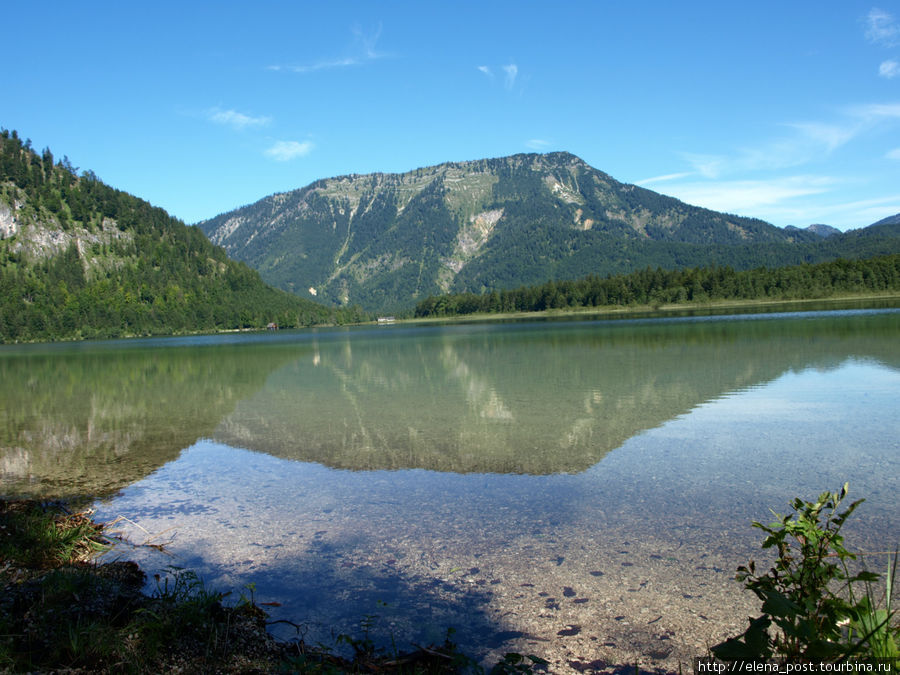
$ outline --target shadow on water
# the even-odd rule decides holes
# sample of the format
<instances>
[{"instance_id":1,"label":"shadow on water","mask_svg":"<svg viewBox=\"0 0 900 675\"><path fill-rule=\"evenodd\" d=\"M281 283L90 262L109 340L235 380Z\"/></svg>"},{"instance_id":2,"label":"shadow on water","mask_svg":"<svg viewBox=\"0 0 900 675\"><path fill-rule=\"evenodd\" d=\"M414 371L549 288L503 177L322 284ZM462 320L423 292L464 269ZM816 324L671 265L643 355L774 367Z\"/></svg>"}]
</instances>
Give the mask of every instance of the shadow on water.
<instances>
[{"instance_id":1,"label":"shadow on water","mask_svg":"<svg viewBox=\"0 0 900 675\"><path fill-rule=\"evenodd\" d=\"M253 543L229 543L226 535L218 534L209 541L178 542L165 553L150 548L120 545L108 558L136 559L152 578L147 590L153 590L152 574L172 565L194 570L215 590L229 591L232 598L252 596L269 614L270 632L282 641L301 639L308 645L321 645L347 657L353 652L348 644L338 639L342 635L358 641L368 640L387 653L443 643L448 637L472 658L497 660L516 643L527 649L527 641L542 639L526 633L491 608L492 595L503 580L473 565L449 565L440 557L447 554L438 540L433 542L434 550L421 555L434 557L417 565L407 565L409 555L416 555L401 544L374 540L371 533L341 532L324 523L321 530L301 526L277 539L261 536ZM120 525L126 537L137 544L148 534ZM165 517L180 510L179 505L146 515ZM241 526L227 526L241 538ZM230 551L234 558L224 561L220 558ZM429 572L410 572L425 567Z\"/></svg>"},{"instance_id":2,"label":"shadow on water","mask_svg":"<svg viewBox=\"0 0 900 675\"><path fill-rule=\"evenodd\" d=\"M273 617L285 615L304 624L308 639L326 642L337 631L359 639L366 632L380 647L408 649L412 645L441 644L448 636L448 628L453 630L452 639L462 645L478 645L480 656L514 638L526 637L523 632L504 625L502 618L491 613L488 607L494 585L500 583L476 567L447 571L442 576L405 575L394 558L348 559L339 553L346 548L357 548L356 544L346 541L327 541L314 539L302 559L289 560L271 567L268 572L276 583L297 589L302 595L302 607L281 607ZM287 638L291 632L278 631Z\"/></svg>"}]
</instances>

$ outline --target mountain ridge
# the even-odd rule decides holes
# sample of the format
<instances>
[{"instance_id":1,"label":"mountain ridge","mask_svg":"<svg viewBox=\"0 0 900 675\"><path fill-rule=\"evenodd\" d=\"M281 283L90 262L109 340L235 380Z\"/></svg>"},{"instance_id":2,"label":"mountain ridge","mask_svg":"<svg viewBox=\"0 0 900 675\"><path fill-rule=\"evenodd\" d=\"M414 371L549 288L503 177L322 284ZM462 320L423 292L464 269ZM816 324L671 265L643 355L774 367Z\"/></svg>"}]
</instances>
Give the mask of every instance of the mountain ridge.
<instances>
[{"instance_id":1,"label":"mountain ridge","mask_svg":"<svg viewBox=\"0 0 900 675\"><path fill-rule=\"evenodd\" d=\"M782 229L758 219L716 212L634 185L622 183L568 152L518 154L499 158L444 163L400 173L351 174L318 180L302 188L277 194L196 224L212 241L260 272L265 281L300 295L338 305L357 303L371 311L404 310L426 296L450 292L480 292L584 276L629 272L649 265L671 268L720 263L742 268L819 261L842 255L842 235L825 238L818 228ZM851 255L879 255L898 251L895 244L856 239ZM882 239L893 239L897 234L884 230Z\"/></svg>"},{"instance_id":2,"label":"mountain ridge","mask_svg":"<svg viewBox=\"0 0 900 675\"><path fill-rule=\"evenodd\" d=\"M265 327L270 322L291 326L334 322L350 316L347 311L322 306L265 285L255 270L228 258L225 250L210 243L202 233L138 198L105 185L91 171L78 175L66 158L57 162L48 148L39 155L13 131L0 130L0 341L11 342L193 332Z\"/></svg>"}]
</instances>

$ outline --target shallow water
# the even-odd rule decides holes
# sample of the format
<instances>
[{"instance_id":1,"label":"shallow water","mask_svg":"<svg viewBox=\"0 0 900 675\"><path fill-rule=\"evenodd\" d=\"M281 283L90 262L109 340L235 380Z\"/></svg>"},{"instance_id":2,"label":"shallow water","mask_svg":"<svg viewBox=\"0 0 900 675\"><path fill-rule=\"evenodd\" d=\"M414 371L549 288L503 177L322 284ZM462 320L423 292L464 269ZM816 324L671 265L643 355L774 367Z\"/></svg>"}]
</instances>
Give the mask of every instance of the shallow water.
<instances>
[{"instance_id":1,"label":"shallow water","mask_svg":"<svg viewBox=\"0 0 900 675\"><path fill-rule=\"evenodd\" d=\"M302 623L307 639L328 641L332 631L360 634L360 621L372 616L372 635L384 643L442 641L447 627L479 657L514 651L546 654L561 663L578 659L622 663L642 655L664 664L700 655L697 650L741 629L754 604L732 579L734 568L758 553L759 531L748 527L751 519L769 520L769 507L784 513L793 496L811 497L850 481L852 497L867 498L848 526L848 540L863 550L891 550L900 540L896 494L900 463L900 311L860 311L758 316L385 328L105 343L74 347L18 348L0 353L4 402L0 468L5 493L98 497L99 518L126 517L136 525L123 525L134 544L167 542L168 557L146 547L120 547L114 554L140 559L151 572L173 564L196 569L210 585L251 593L271 606L272 618ZM294 634L287 624L272 626L283 638Z\"/></svg>"}]
</instances>

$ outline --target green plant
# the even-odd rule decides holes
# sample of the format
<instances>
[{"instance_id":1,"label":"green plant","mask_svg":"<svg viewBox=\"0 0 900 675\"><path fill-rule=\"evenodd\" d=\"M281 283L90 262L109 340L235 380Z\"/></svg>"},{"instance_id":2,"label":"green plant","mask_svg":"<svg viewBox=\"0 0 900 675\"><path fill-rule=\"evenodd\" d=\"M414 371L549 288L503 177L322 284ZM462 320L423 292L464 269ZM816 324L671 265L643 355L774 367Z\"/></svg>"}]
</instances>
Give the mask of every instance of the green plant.
<instances>
[{"instance_id":1,"label":"green plant","mask_svg":"<svg viewBox=\"0 0 900 675\"><path fill-rule=\"evenodd\" d=\"M848 588L850 599L854 606L854 615L851 620L848 636L850 640L857 640L865 644L865 655L872 658L885 659L896 665L900 662L900 650L897 645L900 640L900 625L892 625L891 621L896 611L892 609L892 593L897 571L898 553L894 552L893 565L889 554L885 578L885 588L881 607L871 582L865 582L865 594L857 601L852 586Z\"/></svg>"},{"instance_id":2,"label":"green plant","mask_svg":"<svg viewBox=\"0 0 900 675\"><path fill-rule=\"evenodd\" d=\"M110 549L109 543L102 533L102 526L91 521L88 513L68 513L60 504L25 501L13 501L0 504L0 521L4 531L0 537L0 557L17 564L48 568L67 562L87 561L98 553Z\"/></svg>"},{"instance_id":3,"label":"green plant","mask_svg":"<svg viewBox=\"0 0 900 675\"><path fill-rule=\"evenodd\" d=\"M861 600L856 602L853 590L855 584L869 584L880 579L878 575L866 570L851 574L848 563L857 557L845 547L841 530L846 520L864 500L853 501L843 512L838 511L849 490L845 483L839 492L823 492L814 503L797 498L791 503L794 513L783 516L775 513L776 521L768 525L752 523L767 534L761 546L765 549L774 548L777 554L773 567L766 574L757 574L754 560L738 568L736 577L762 601L762 615L750 620L748 628L742 634L710 648L714 656L725 661L740 660L780 659L784 661L814 660L827 661L841 660L853 656L872 656L872 642L882 628L889 635L890 609L877 611L870 592ZM847 623L854 628L848 631L842 629Z\"/></svg>"},{"instance_id":4,"label":"green plant","mask_svg":"<svg viewBox=\"0 0 900 675\"><path fill-rule=\"evenodd\" d=\"M216 620L221 614L223 594L208 589L201 578L193 571L170 565L164 575L154 574L156 588L149 603L135 612L136 619L131 631L142 636L144 648L153 655L163 647L191 635L205 643L214 637L218 628Z\"/></svg>"}]
</instances>

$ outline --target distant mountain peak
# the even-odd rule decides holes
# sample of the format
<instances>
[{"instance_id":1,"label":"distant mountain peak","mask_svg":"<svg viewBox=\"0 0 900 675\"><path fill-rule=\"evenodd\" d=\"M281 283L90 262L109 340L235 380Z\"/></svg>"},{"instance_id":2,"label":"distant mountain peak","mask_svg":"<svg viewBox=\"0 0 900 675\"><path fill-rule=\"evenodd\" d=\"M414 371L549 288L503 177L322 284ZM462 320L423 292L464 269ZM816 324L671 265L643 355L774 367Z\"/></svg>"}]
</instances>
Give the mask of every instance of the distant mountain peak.
<instances>
[{"instance_id":1,"label":"distant mountain peak","mask_svg":"<svg viewBox=\"0 0 900 675\"><path fill-rule=\"evenodd\" d=\"M696 207L638 186L621 183L568 151L525 153L498 158L450 162L399 173L376 173L325 178L297 190L267 197L255 203L197 224L214 243L224 246L230 255L253 266L270 283L303 296L337 304L358 304L369 311L390 312L409 308L422 298L448 292L476 292L538 284L550 279L573 279L592 274L628 272L649 266L669 268L723 263L738 267L800 262L797 246L811 245L835 234L826 226L781 229L766 222Z\"/></svg>"},{"instance_id":2,"label":"distant mountain peak","mask_svg":"<svg viewBox=\"0 0 900 675\"><path fill-rule=\"evenodd\" d=\"M803 229L793 226L789 226L785 227L785 230L790 231L804 231L809 232L824 238L827 238L832 236L841 234L840 230L831 226L823 224L812 224Z\"/></svg>"}]
</instances>

